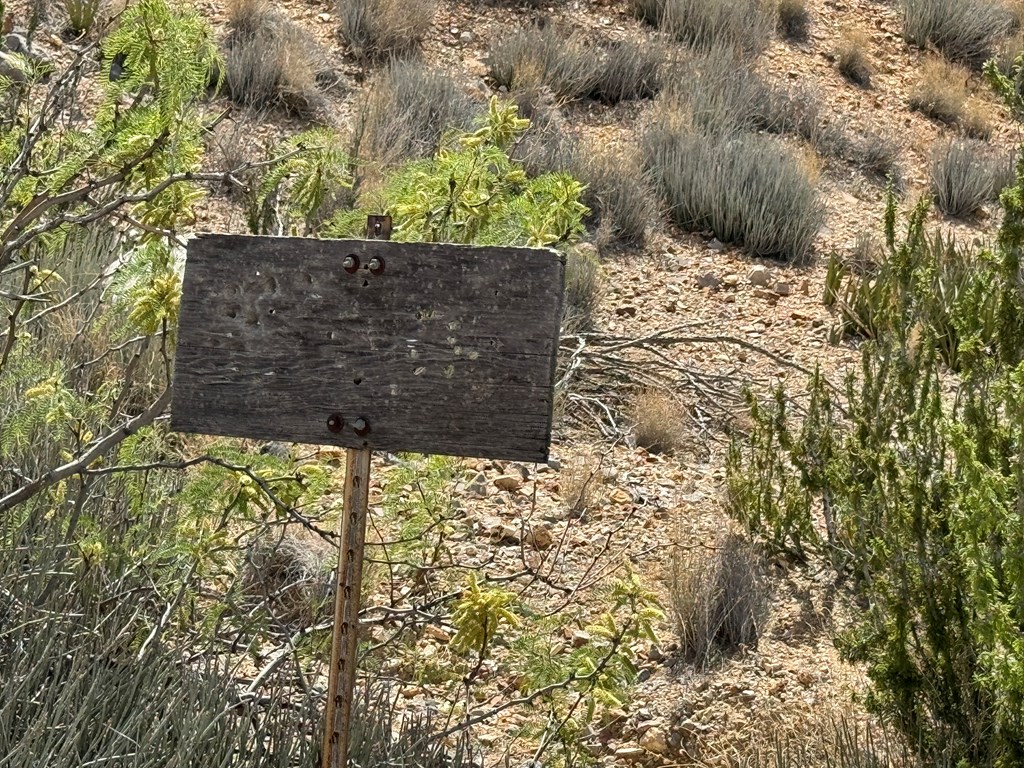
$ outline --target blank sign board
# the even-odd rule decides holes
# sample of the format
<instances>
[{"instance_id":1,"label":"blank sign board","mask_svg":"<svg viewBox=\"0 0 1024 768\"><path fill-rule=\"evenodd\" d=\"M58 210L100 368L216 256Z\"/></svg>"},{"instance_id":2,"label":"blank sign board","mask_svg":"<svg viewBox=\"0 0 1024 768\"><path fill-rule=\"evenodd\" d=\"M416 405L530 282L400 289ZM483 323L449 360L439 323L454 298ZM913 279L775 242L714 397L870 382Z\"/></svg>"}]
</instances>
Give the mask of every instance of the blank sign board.
<instances>
[{"instance_id":1,"label":"blank sign board","mask_svg":"<svg viewBox=\"0 0 1024 768\"><path fill-rule=\"evenodd\" d=\"M535 461L547 460L564 272L564 258L552 250L377 241L203 235L189 242L183 288L172 407L172 428L180 431L364 448Z\"/></svg>"}]
</instances>

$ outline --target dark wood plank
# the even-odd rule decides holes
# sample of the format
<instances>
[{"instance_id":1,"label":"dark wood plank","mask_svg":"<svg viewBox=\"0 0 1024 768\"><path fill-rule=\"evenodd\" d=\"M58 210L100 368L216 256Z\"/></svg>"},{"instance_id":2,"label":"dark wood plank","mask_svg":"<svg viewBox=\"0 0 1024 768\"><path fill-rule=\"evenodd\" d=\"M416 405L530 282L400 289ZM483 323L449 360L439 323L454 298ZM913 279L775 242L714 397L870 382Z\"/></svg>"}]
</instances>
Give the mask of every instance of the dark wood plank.
<instances>
[{"instance_id":1,"label":"dark wood plank","mask_svg":"<svg viewBox=\"0 0 1024 768\"><path fill-rule=\"evenodd\" d=\"M557 252L539 249L214 235L203 235L189 242L181 307L171 424L178 431L380 449L537 461L546 461L550 439L554 373L565 263ZM337 414L345 423L340 431L331 431L327 421ZM369 433L359 436L353 429L358 418L369 424ZM346 256L358 258L359 268L350 273L345 267ZM374 257L383 261L383 271L373 274L368 266Z\"/></svg>"}]
</instances>

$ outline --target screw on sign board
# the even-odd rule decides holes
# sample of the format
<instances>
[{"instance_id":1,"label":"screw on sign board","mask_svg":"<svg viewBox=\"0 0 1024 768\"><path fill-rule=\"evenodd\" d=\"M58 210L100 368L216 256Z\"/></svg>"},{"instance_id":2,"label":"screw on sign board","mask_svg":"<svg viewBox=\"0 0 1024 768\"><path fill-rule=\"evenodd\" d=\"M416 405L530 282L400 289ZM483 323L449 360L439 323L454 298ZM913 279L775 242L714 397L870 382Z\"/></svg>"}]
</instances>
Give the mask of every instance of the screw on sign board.
<instances>
[{"instance_id":1,"label":"screw on sign board","mask_svg":"<svg viewBox=\"0 0 1024 768\"><path fill-rule=\"evenodd\" d=\"M323 767L336 768L345 764L358 639L357 626L371 450L404 451L532 461L547 461L565 262L557 252L541 249L388 242L390 219L370 216L367 240L322 240L282 237L201 235L188 244L178 335L171 426L178 431L342 446L347 448L344 512L340 521L335 623L326 713Z\"/></svg>"}]
</instances>

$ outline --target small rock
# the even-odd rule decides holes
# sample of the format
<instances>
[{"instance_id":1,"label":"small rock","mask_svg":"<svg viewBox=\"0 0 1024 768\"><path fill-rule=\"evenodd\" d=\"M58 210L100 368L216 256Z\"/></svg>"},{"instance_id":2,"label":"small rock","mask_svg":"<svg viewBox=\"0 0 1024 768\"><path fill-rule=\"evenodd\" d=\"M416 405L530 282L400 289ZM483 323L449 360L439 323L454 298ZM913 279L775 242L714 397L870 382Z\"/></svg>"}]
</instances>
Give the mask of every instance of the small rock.
<instances>
[{"instance_id":1,"label":"small rock","mask_svg":"<svg viewBox=\"0 0 1024 768\"><path fill-rule=\"evenodd\" d=\"M723 279L723 284L728 287L736 287L739 282L739 276L733 273L726 275Z\"/></svg>"},{"instance_id":2,"label":"small rock","mask_svg":"<svg viewBox=\"0 0 1024 768\"><path fill-rule=\"evenodd\" d=\"M523 486L523 478L517 474L506 474L496 477L493 481L494 485L501 490L511 492L518 490Z\"/></svg>"},{"instance_id":3,"label":"small rock","mask_svg":"<svg viewBox=\"0 0 1024 768\"><path fill-rule=\"evenodd\" d=\"M717 253L723 252L727 248L724 244L716 238L714 238L708 242L707 247L710 250Z\"/></svg>"},{"instance_id":4,"label":"small rock","mask_svg":"<svg viewBox=\"0 0 1024 768\"><path fill-rule=\"evenodd\" d=\"M580 648L591 642L591 635L583 630L576 630L572 632L571 641L573 648Z\"/></svg>"},{"instance_id":5,"label":"small rock","mask_svg":"<svg viewBox=\"0 0 1024 768\"><path fill-rule=\"evenodd\" d=\"M22 83L26 82L28 78L26 72L21 63L12 55L0 52L0 76L16 83Z\"/></svg>"},{"instance_id":6,"label":"small rock","mask_svg":"<svg viewBox=\"0 0 1024 768\"><path fill-rule=\"evenodd\" d=\"M660 662L665 660L666 658L661 649L656 645L652 645L648 651L647 656L648 659L653 662Z\"/></svg>"},{"instance_id":7,"label":"small rock","mask_svg":"<svg viewBox=\"0 0 1024 768\"><path fill-rule=\"evenodd\" d=\"M721 286L722 282L719 278L712 273L709 272L702 275L697 278L697 283L700 288L709 288L716 291Z\"/></svg>"},{"instance_id":8,"label":"small rock","mask_svg":"<svg viewBox=\"0 0 1024 768\"><path fill-rule=\"evenodd\" d=\"M751 689L745 689L741 691L740 696L742 699L749 702L756 698L756 693Z\"/></svg>"},{"instance_id":9,"label":"small rock","mask_svg":"<svg viewBox=\"0 0 1024 768\"><path fill-rule=\"evenodd\" d=\"M756 286L765 287L769 285L771 280L770 270L768 268L761 265L757 265L752 268L748 278L751 284Z\"/></svg>"},{"instance_id":10,"label":"small rock","mask_svg":"<svg viewBox=\"0 0 1024 768\"><path fill-rule=\"evenodd\" d=\"M471 75L482 77L488 73L488 66L478 59L474 58L468 58L463 61L463 65Z\"/></svg>"},{"instance_id":11,"label":"small rock","mask_svg":"<svg viewBox=\"0 0 1024 768\"><path fill-rule=\"evenodd\" d=\"M682 722L679 726L680 730L692 736L702 735L712 730L711 726L688 719Z\"/></svg>"},{"instance_id":12,"label":"small rock","mask_svg":"<svg viewBox=\"0 0 1024 768\"><path fill-rule=\"evenodd\" d=\"M466 487L466 491L472 496L480 498L485 498L489 493L489 488L486 477L482 472L478 472L471 482Z\"/></svg>"},{"instance_id":13,"label":"small rock","mask_svg":"<svg viewBox=\"0 0 1024 768\"><path fill-rule=\"evenodd\" d=\"M281 442L268 442L260 447L260 454L265 455L269 455L279 459L290 459L290 451L287 445Z\"/></svg>"},{"instance_id":14,"label":"small rock","mask_svg":"<svg viewBox=\"0 0 1024 768\"><path fill-rule=\"evenodd\" d=\"M784 281L780 281L775 283L774 289L775 293L781 296L789 296L792 292L792 287L790 283Z\"/></svg>"},{"instance_id":15,"label":"small rock","mask_svg":"<svg viewBox=\"0 0 1024 768\"><path fill-rule=\"evenodd\" d=\"M771 291L761 288L755 288L752 292L754 296L771 302L777 302L779 297L779 296Z\"/></svg>"},{"instance_id":16,"label":"small rock","mask_svg":"<svg viewBox=\"0 0 1024 768\"><path fill-rule=\"evenodd\" d=\"M330 13L323 12L317 15L317 19L323 23L330 22L332 17Z\"/></svg>"},{"instance_id":17,"label":"small rock","mask_svg":"<svg viewBox=\"0 0 1024 768\"><path fill-rule=\"evenodd\" d=\"M545 550L551 547L553 543L553 537L549 527L542 525L538 525L531 528L526 537L526 543L531 546L539 550Z\"/></svg>"},{"instance_id":18,"label":"small rock","mask_svg":"<svg viewBox=\"0 0 1024 768\"><path fill-rule=\"evenodd\" d=\"M614 753L615 758L631 762L637 762L644 761L648 753L646 750L636 745L627 744L617 748Z\"/></svg>"},{"instance_id":19,"label":"small rock","mask_svg":"<svg viewBox=\"0 0 1024 768\"><path fill-rule=\"evenodd\" d=\"M30 54L28 43L26 38L22 35L17 33L11 32L5 36L2 45L3 49L12 53L17 53L26 55Z\"/></svg>"},{"instance_id":20,"label":"small rock","mask_svg":"<svg viewBox=\"0 0 1024 768\"><path fill-rule=\"evenodd\" d=\"M673 314L677 312L678 306L678 302L675 300L670 300L665 304L664 309L666 313Z\"/></svg>"},{"instance_id":21,"label":"small rock","mask_svg":"<svg viewBox=\"0 0 1024 768\"><path fill-rule=\"evenodd\" d=\"M639 739L639 746L649 752L660 755L665 755L669 753L670 747L667 735L663 729L658 727L654 727L646 731Z\"/></svg>"},{"instance_id":22,"label":"small rock","mask_svg":"<svg viewBox=\"0 0 1024 768\"><path fill-rule=\"evenodd\" d=\"M555 471L559 471L561 467L561 463L558 459L554 458L549 458L547 464L549 468Z\"/></svg>"},{"instance_id":23,"label":"small rock","mask_svg":"<svg viewBox=\"0 0 1024 768\"><path fill-rule=\"evenodd\" d=\"M440 643L448 644L451 640L451 635L440 627L432 624L428 624L424 626L423 632L424 636L428 637Z\"/></svg>"},{"instance_id":24,"label":"small rock","mask_svg":"<svg viewBox=\"0 0 1024 768\"><path fill-rule=\"evenodd\" d=\"M630 305L621 305L615 308L615 313L620 316L627 317L635 317L637 314L637 307Z\"/></svg>"},{"instance_id":25,"label":"small rock","mask_svg":"<svg viewBox=\"0 0 1024 768\"><path fill-rule=\"evenodd\" d=\"M472 32L467 30L461 32L459 36L459 41L464 45L472 44L476 39L476 35Z\"/></svg>"},{"instance_id":26,"label":"small rock","mask_svg":"<svg viewBox=\"0 0 1024 768\"><path fill-rule=\"evenodd\" d=\"M627 504L632 502L632 497L626 490L619 488L615 488L610 494L610 501L615 504Z\"/></svg>"}]
</instances>

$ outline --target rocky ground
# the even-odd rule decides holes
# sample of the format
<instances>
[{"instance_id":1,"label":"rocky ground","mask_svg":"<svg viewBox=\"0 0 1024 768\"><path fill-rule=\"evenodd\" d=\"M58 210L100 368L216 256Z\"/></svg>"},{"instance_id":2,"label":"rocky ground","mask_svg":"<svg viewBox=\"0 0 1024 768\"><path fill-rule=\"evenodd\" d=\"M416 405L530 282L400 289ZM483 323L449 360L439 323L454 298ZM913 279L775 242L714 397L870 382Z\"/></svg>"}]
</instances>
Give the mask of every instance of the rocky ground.
<instances>
[{"instance_id":1,"label":"rocky ground","mask_svg":"<svg viewBox=\"0 0 1024 768\"><path fill-rule=\"evenodd\" d=\"M716 426L683 419L688 434L676 455L659 455L631 445L628 428L611 440L584 418L560 425L549 466L518 466L467 459L456 498L463 517L451 544L454 561L514 574L525 563L540 570L557 568L564 582L586 584L577 594L579 623L602 606L585 603L600 591L586 573L593 562L631 564L660 590L668 606L672 559L699 547L713 547L729 523L722 505L726 435ZM605 293L596 324L607 335L635 338L686 325L688 335L730 340L682 343L665 351L676 363L707 376L724 376L736 394L745 383L763 392L780 380L797 388L816 364L838 380L858 359L852 344L830 342L834 319L821 300L828 254L848 252L863 232L880 232L885 186L840 162L821 163L819 186L828 213L809 264L793 265L754 259L708 235L681 233L653 210L646 245L604 253ZM636 648L641 675L630 702L597 725L589 743L603 764L733 765L757 743L768 747L777 736L812 740L831 717L865 718L857 700L865 682L857 669L840 661L831 636L841 619L826 583L781 561L770 563L771 612L758 643L701 669L674 656L675 630L670 611L659 629L659 643ZM926 189L929 149L947 130L907 107L908 94L928 53L904 43L898 4L876 0L808 0L812 23L809 39L797 44L774 38L756 65L772 82L805 87L827 105L829 120L857 129L875 129L896 137L901 144L907 205ZM485 65L490 42L508 31L534 24L540 17L612 39L653 37L651 29L632 17L626 0L579 0L543 7L440 1L423 52L427 60L451 69L466 89L482 95L496 92ZM338 37L335 5L321 0L285 0L274 5L319 42L339 77L329 95L330 123L345 132L370 71L353 58ZM581 102L564 106L566 122L583 140L610 146L632 146L650 113L650 101L610 106ZM852 28L867 34L875 72L870 90L847 83L835 70L835 49L840 36ZM274 112L255 113L235 108L224 129L246 134L254 156L273 138L298 131L304 124ZM976 77L969 83L995 127L991 145L1009 151L1019 139L1015 125ZM196 230L245 231L244 213L236 203L223 196L211 199ZM523 713L510 713L475 734L496 755L505 754L523 723ZM934 219L964 238L992 238L998 213L969 224ZM573 471L595 476L584 514L572 514ZM83 43L59 37L56 30L42 38L43 53L58 60ZM227 21L226 5L202 0L195 4L223 35ZM447 634L422 637L418 648L429 655L440 652ZM396 466L381 459L374 469L378 490ZM412 688L410 703L426 701L434 694L428 684ZM510 753L524 754L524 741ZM232 106L222 97L214 107Z\"/></svg>"}]
</instances>

